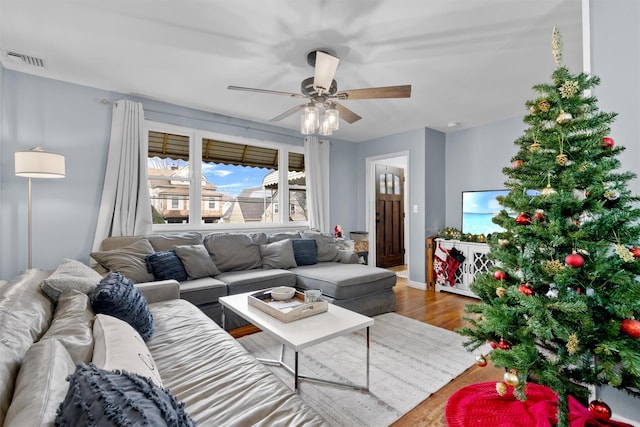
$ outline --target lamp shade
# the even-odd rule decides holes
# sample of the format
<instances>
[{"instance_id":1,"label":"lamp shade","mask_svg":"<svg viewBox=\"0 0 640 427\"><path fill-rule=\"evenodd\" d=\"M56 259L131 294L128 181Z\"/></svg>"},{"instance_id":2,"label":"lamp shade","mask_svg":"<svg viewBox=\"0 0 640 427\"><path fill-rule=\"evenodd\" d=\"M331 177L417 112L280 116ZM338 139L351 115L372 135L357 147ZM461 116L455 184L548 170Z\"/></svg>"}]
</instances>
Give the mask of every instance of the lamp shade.
<instances>
[{"instance_id":1,"label":"lamp shade","mask_svg":"<svg viewBox=\"0 0 640 427\"><path fill-rule=\"evenodd\" d=\"M63 155L43 151L39 148L26 151L21 151L15 152L15 176L35 178L61 178L65 177L65 159Z\"/></svg>"}]
</instances>

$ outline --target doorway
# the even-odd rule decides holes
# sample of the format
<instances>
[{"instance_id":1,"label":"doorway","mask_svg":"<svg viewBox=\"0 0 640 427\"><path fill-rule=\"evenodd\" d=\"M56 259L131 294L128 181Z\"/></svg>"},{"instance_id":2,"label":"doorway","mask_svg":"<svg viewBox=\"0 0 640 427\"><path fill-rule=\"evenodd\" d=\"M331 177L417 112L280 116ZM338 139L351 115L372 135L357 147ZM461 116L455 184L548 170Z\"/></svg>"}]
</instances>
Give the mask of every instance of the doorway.
<instances>
[{"instance_id":1,"label":"doorway","mask_svg":"<svg viewBox=\"0 0 640 427\"><path fill-rule=\"evenodd\" d=\"M385 174L387 167L401 170L404 179L399 178L398 181L402 195L402 201L395 202L396 212L401 212L392 223L390 235L396 238L392 246L393 250L386 253L384 248L380 251L388 258L397 258L393 260L388 259L380 261L385 265L396 263L404 263L409 271L410 255L409 244L410 226L409 215L404 214L408 211L410 181L409 183L409 151L404 151L366 158L366 218L369 242L369 264L381 267L378 259L377 212L379 205L376 194L380 189L380 176L381 170L376 171L376 168L382 167ZM396 179L392 177L390 181L395 187ZM387 177L385 176L385 187L387 184ZM393 253L393 257L387 256ZM394 204L390 203L389 208ZM397 259L400 253L401 258Z\"/></svg>"},{"instance_id":2,"label":"doorway","mask_svg":"<svg viewBox=\"0 0 640 427\"><path fill-rule=\"evenodd\" d=\"M379 163L375 165L376 187L376 207L375 212L376 226L375 234L376 238L376 265L380 267L393 267L404 265L404 221L405 217L404 204L404 169L386 164Z\"/></svg>"}]
</instances>

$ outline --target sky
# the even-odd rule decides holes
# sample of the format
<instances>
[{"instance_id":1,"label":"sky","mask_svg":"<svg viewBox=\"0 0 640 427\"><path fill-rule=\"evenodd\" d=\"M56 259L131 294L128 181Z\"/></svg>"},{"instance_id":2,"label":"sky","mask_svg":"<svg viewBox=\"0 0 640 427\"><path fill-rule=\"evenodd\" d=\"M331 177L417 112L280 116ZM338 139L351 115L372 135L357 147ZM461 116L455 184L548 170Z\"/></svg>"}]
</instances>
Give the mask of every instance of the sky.
<instances>
[{"instance_id":1,"label":"sky","mask_svg":"<svg viewBox=\"0 0 640 427\"><path fill-rule=\"evenodd\" d=\"M262 181L265 176L273 170L268 169L209 163L203 163L202 170L205 177L211 184L216 185L218 191L233 196L237 196L244 188L250 188L261 187ZM180 168L184 167L187 163L181 160L163 159L153 158L148 161L149 166L156 168L165 168L169 169L172 165L176 165Z\"/></svg>"}]
</instances>

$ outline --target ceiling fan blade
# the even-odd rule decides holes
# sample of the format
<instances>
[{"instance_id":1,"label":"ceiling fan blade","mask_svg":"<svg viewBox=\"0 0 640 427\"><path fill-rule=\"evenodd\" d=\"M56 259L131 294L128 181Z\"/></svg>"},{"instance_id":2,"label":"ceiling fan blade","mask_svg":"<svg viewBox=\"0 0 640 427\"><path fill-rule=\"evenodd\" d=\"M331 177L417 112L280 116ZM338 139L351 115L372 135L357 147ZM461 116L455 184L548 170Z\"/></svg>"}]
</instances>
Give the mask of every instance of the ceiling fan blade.
<instances>
[{"instance_id":1,"label":"ceiling fan blade","mask_svg":"<svg viewBox=\"0 0 640 427\"><path fill-rule=\"evenodd\" d=\"M280 95L299 98L305 98L305 96L301 94L288 92L268 90L264 89L250 88L246 87L234 86L228 86L228 90L235 90L252 92L269 94Z\"/></svg>"},{"instance_id":2,"label":"ceiling fan blade","mask_svg":"<svg viewBox=\"0 0 640 427\"><path fill-rule=\"evenodd\" d=\"M335 97L342 100L372 99L389 98L409 98L411 95L411 85L402 85L400 86L396 86L378 87L359 89L346 90L336 93Z\"/></svg>"},{"instance_id":3,"label":"ceiling fan blade","mask_svg":"<svg viewBox=\"0 0 640 427\"><path fill-rule=\"evenodd\" d=\"M325 93L329 91L339 63L339 58L333 56L321 51L316 51L314 77L313 87L321 93Z\"/></svg>"},{"instance_id":4,"label":"ceiling fan blade","mask_svg":"<svg viewBox=\"0 0 640 427\"><path fill-rule=\"evenodd\" d=\"M269 120L270 121L279 121L295 113L296 112L301 110L307 106L309 104L301 104L299 105L294 107L275 117Z\"/></svg>"},{"instance_id":5,"label":"ceiling fan blade","mask_svg":"<svg viewBox=\"0 0 640 427\"><path fill-rule=\"evenodd\" d=\"M339 112L340 118L351 124L361 119L361 117L349 109L338 103L332 103Z\"/></svg>"}]
</instances>

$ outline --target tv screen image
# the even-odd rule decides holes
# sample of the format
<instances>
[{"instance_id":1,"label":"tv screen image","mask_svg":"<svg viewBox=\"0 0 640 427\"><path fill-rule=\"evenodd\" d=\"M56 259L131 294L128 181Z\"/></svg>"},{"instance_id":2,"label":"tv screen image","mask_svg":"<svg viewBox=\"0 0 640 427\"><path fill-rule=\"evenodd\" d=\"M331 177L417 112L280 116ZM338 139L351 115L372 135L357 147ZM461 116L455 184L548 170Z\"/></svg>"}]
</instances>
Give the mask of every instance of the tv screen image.
<instances>
[{"instance_id":1,"label":"tv screen image","mask_svg":"<svg viewBox=\"0 0 640 427\"><path fill-rule=\"evenodd\" d=\"M506 196L510 191L505 189L503 190L462 191L462 234L482 234L486 235L492 233L504 231L503 228L492 222L492 218L504 208L498 203L497 196Z\"/></svg>"}]
</instances>

